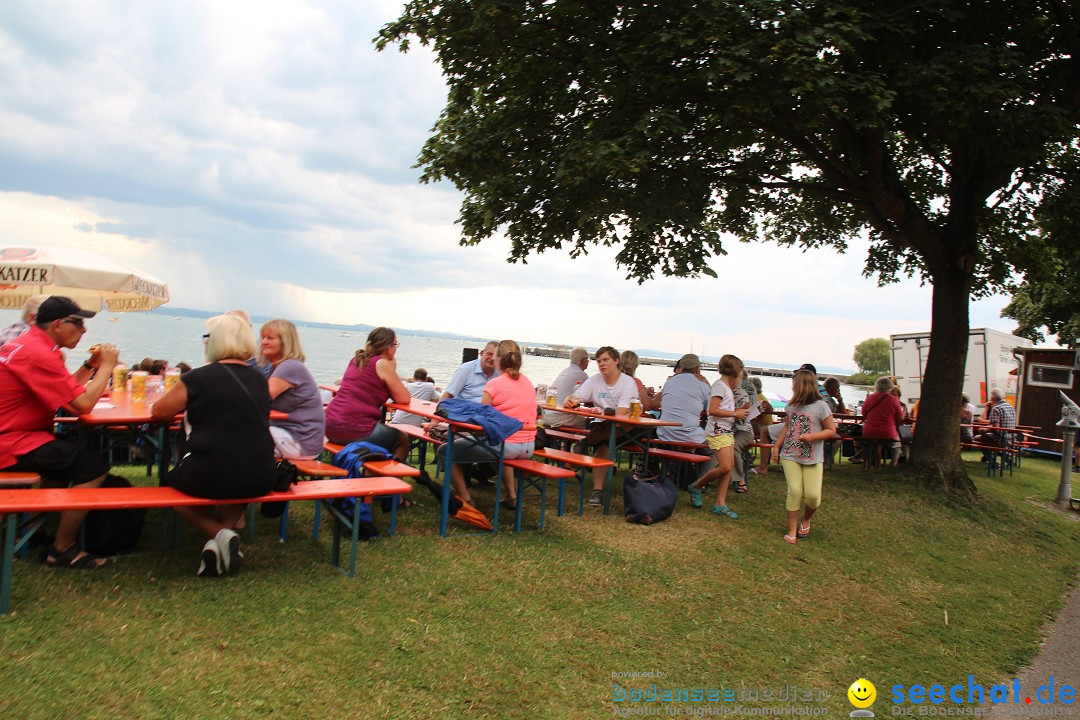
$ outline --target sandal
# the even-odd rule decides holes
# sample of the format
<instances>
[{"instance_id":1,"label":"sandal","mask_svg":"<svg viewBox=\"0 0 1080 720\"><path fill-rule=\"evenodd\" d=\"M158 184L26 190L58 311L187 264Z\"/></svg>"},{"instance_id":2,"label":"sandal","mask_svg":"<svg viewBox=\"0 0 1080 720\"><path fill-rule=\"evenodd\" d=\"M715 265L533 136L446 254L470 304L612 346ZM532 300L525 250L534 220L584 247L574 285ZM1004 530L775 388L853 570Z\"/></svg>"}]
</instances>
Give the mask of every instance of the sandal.
<instances>
[{"instance_id":1,"label":"sandal","mask_svg":"<svg viewBox=\"0 0 1080 720\"><path fill-rule=\"evenodd\" d=\"M702 489L699 489L692 484L688 487L688 491L690 498L690 503L692 507L697 508L703 507Z\"/></svg>"},{"instance_id":2,"label":"sandal","mask_svg":"<svg viewBox=\"0 0 1080 720\"><path fill-rule=\"evenodd\" d=\"M801 523L799 523L796 535L800 539L808 537L810 533L810 526L805 526Z\"/></svg>"},{"instance_id":3,"label":"sandal","mask_svg":"<svg viewBox=\"0 0 1080 720\"><path fill-rule=\"evenodd\" d=\"M787 535L785 534L783 537L784 541L792 545L796 544L797 540L797 536Z\"/></svg>"},{"instance_id":4,"label":"sandal","mask_svg":"<svg viewBox=\"0 0 1080 720\"><path fill-rule=\"evenodd\" d=\"M59 567L75 569L97 569L107 564L108 560L86 552L81 551L76 542L66 550L62 552L51 546L46 556L45 564L51 567Z\"/></svg>"},{"instance_id":5,"label":"sandal","mask_svg":"<svg viewBox=\"0 0 1080 720\"><path fill-rule=\"evenodd\" d=\"M516 500L508 499L503 499L500 501L500 505L503 509L516 512L517 508L517 504Z\"/></svg>"},{"instance_id":6,"label":"sandal","mask_svg":"<svg viewBox=\"0 0 1080 720\"><path fill-rule=\"evenodd\" d=\"M726 516L732 519L738 519L738 514L732 510L726 505L714 505L712 509L713 513L720 516Z\"/></svg>"},{"instance_id":7,"label":"sandal","mask_svg":"<svg viewBox=\"0 0 1080 720\"><path fill-rule=\"evenodd\" d=\"M745 493L749 491L745 482L737 484L734 491L737 493Z\"/></svg>"}]
</instances>

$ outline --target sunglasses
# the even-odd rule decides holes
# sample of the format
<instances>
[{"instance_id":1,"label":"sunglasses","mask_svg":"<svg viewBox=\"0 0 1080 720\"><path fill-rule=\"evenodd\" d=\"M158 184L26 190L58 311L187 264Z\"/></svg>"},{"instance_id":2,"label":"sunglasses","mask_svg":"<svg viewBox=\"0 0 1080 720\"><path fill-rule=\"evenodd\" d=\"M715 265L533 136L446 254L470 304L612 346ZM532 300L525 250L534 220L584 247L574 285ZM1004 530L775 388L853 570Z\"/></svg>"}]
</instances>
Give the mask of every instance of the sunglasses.
<instances>
[{"instance_id":1,"label":"sunglasses","mask_svg":"<svg viewBox=\"0 0 1080 720\"><path fill-rule=\"evenodd\" d=\"M206 333L202 335L202 338L204 342L209 340L210 336L210 333Z\"/></svg>"},{"instance_id":2,"label":"sunglasses","mask_svg":"<svg viewBox=\"0 0 1080 720\"><path fill-rule=\"evenodd\" d=\"M81 328L85 327L84 319L80 318L64 318L61 322L69 323L77 327Z\"/></svg>"}]
</instances>

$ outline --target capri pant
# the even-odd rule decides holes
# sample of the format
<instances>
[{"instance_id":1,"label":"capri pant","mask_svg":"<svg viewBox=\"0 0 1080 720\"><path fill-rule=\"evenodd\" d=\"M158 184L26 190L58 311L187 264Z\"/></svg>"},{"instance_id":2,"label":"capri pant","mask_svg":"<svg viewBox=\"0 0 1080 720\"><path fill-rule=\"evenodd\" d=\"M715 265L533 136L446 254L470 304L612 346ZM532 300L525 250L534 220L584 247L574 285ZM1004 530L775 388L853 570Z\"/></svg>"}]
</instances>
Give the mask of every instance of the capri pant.
<instances>
[{"instance_id":1,"label":"capri pant","mask_svg":"<svg viewBox=\"0 0 1080 720\"><path fill-rule=\"evenodd\" d=\"M817 510L821 503L823 479L823 463L804 465L791 460L781 459L781 465L784 472L787 486L786 503L786 510L790 512L796 512L802 509L804 498L806 507Z\"/></svg>"}]
</instances>

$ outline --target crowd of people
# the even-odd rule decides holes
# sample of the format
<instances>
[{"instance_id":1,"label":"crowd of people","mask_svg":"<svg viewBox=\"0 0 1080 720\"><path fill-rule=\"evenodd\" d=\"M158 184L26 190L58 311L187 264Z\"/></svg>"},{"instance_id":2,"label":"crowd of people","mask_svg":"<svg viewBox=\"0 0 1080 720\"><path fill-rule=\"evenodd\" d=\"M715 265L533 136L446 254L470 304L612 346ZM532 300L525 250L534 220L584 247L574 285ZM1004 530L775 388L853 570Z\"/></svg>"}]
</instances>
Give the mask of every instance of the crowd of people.
<instances>
[{"instance_id":1,"label":"crowd of people","mask_svg":"<svg viewBox=\"0 0 1080 720\"><path fill-rule=\"evenodd\" d=\"M716 484L712 514L731 520L739 518L727 494L747 492L749 475L768 473L772 449L776 447L786 484L784 541L793 544L810 534L810 520L821 504L826 445L841 438L834 416L848 413L836 377L819 386L817 370L808 363L792 374L792 395L782 419L736 355L719 358L719 379L711 383L702 375L700 358L685 354L659 392L635 378L639 357L604 345L592 354L598 371L589 376L589 353L582 347L569 351L569 364L549 384L550 404L522 371L522 351L514 340L488 343L474 360L461 364L441 394L423 368L415 369L409 382L402 381L395 358L399 344L392 328L376 327L346 364L337 391L327 404L309 370L295 324L282 318L263 323L257 334L244 311L232 311L205 321L205 366L183 369L177 383L152 405L152 417L165 423L184 412L184 453L162 482L188 494L213 500L263 496L275 483L276 458L307 460L319 457L327 440L336 444L369 443L406 462L410 438L393 424L434 425L422 417L398 409L388 423L386 403L408 404L411 399L480 403L517 422L502 443L503 458L528 458L535 452L538 426L584 430L574 450L607 459L612 419L644 411L674 424L657 428L659 442L691 444L706 457L688 488L691 507L703 507L705 490ZM29 302L19 323L0 332L0 471L38 472L44 486L100 487L110 467L100 455L69 438L53 435L53 420L59 408L88 413L107 390L120 350L107 342L97 346L74 374L67 371L62 352L76 347L86 331L85 320L95 315L68 298L39 296ZM224 503L216 507L176 508L179 513L208 537L200 553L199 576L217 576L236 572L244 560L236 528L245 506ZM859 432L844 435L901 443L908 416L894 381L883 376L862 405ZM53 566L96 569L106 561L79 548L76 539L85 511L64 511L45 562ZM473 502L462 465L497 461L500 447L470 437L458 437L453 448L455 462L447 473L456 495L464 502ZM1007 443L1016 416L1000 389L993 388L981 420L993 429L982 435L984 443ZM595 468L589 504L602 505L606 468ZM505 507L515 509L518 501L511 469L504 469ZM763 446L759 466L744 466L745 451L756 441ZM136 366L149 372L165 373L169 363L148 358ZM593 417L558 411L588 405L597 411ZM965 398L964 415L973 420L974 410ZM281 411L285 419L271 419L271 409Z\"/></svg>"}]
</instances>

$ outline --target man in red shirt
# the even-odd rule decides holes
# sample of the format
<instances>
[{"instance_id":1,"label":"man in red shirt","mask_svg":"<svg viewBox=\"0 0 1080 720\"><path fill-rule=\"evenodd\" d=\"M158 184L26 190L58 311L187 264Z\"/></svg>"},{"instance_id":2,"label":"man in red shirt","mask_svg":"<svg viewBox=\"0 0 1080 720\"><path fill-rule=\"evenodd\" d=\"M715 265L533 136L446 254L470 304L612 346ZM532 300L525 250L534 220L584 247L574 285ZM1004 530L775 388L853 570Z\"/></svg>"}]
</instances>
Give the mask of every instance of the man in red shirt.
<instances>
[{"instance_id":1,"label":"man in red shirt","mask_svg":"<svg viewBox=\"0 0 1080 720\"><path fill-rule=\"evenodd\" d=\"M109 344L102 344L74 374L67 372L61 348L74 349L85 333L84 319L95 316L95 312L84 310L68 297L51 296L40 304L34 323L28 331L0 348L0 471L22 471L39 473L45 487L100 487L109 469L108 464L100 454L87 451L71 440L56 438L51 430L58 408L65 407L77 413L89 412L104 392L118 358L118 348ZM52 566L95 569L106 561L81 551L77 544L77 533L88 511L61 511L55 542L48 552L46 563Z\"/></svg>"}]
</instances>

